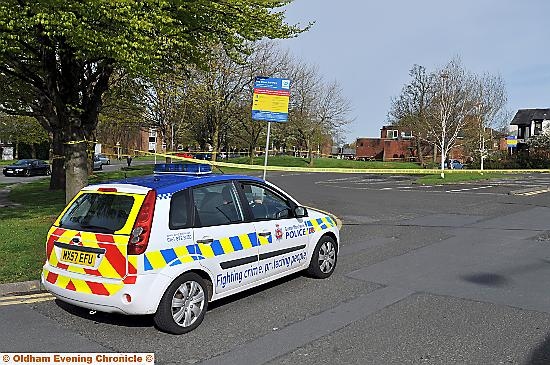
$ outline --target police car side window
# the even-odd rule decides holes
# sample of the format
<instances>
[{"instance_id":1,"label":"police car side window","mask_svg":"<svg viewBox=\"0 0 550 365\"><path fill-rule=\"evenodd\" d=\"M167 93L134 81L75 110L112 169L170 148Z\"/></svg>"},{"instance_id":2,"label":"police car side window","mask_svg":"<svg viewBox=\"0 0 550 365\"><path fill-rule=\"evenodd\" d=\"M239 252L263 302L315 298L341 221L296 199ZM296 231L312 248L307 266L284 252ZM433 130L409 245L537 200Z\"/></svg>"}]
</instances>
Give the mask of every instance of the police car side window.
<instances>
[{"instance_id":1,"label":"police car side window","mask_svg":"<svg viewBox=\"0 0 550 365\"><path fill-rule=\"evenodd\" d=\"M259 220L282 219L291 217L291 209L286 200L270 190L262 186L246 183L242 183L242 188L247 201L249 205L254 220Z\"/></svg>"},{"instance_id":2,"label":"police car side window","mask_svg":"<svg viewBox=\"0 0 550 365\"><path fill-rule=\"evenodd\" d=\"M188 189L174 194L173 193L170 204L169 223L169 228L173 230L177 229L188 228L191 226L190 214L189 193Z\"/></svg>"},{"instance_id":3,"label":"police car side window","mask_svg":"<svg viewBox=\"0 0 550 365\"><path fill-rule=\"evenodd\" d=\"M195 227L201 227L239 223L243 222L243 213L239 201L237 192L232 182L221 183L197 187L193 189L193 197L195 216Z\"/></svg>"}]
</instances>

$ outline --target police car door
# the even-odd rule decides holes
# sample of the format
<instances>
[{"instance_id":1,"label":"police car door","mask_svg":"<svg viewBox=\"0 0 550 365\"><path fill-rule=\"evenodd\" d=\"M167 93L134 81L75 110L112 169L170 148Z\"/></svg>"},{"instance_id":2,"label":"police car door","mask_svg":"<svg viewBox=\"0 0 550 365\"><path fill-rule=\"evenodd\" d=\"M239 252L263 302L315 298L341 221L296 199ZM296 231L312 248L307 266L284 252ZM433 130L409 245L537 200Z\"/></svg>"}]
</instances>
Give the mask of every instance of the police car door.
<instances>
[{"instance_id":1,"label":"police car door","mask_svg":"<svg viewBox=\"0 0 550 365\"><path fill-rule=\"evenodd\" d=\"M242 181L241 185L255 226L259 245L259 263L264 273L264 277L276 275L305 264L308 241L308 229L303 222L293 217L289 199L274 191L262 183Z\"/></svg>"},{"instance_id":2,"label":"police car door","mask_svg":"<svg viewBox=\"0 0 550 365\"><path fill-rule=\"evenodd\" d=\"M210 271L213 276L213 284L215 292L219 293L240 288L259 279L257 270L258 250L254 224L244 222L244 212L239 200L236 188L231 181L199 186L192 189L192 193L194 205L194 240L196 244L197 253L201 259L201 264Z\"/></svg>"}]
</instances>

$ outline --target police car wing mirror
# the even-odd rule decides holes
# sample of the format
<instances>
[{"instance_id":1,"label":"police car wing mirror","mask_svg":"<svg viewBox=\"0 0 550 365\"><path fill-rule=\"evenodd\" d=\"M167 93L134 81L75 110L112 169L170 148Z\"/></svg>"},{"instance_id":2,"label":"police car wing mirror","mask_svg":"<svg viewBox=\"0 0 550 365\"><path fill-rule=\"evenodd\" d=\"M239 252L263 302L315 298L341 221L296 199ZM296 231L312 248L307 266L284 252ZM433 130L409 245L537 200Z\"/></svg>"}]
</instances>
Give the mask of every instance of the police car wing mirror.
<instances>
[{"instance_id":1,"label":"police car wing mirror","mask_svg":"<svg viewBox=\"0 0 550 365\"><path fill-rule=\"evenodd\" d=\"M304 207L300 206L296 206L294 209L294 214L296 218L298 218L307 217L308 215L307 209Z\"/></svg>"}]
</instances>

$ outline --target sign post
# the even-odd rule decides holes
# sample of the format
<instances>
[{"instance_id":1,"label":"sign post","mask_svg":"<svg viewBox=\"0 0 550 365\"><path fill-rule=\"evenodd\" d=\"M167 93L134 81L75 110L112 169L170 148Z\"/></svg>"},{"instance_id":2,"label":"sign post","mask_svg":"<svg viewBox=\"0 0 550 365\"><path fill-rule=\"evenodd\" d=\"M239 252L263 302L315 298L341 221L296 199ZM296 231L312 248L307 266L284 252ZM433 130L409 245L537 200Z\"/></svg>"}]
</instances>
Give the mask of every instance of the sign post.
<instances>
[{"instance_id":1,"label":"sign post","mask_svg":"<svg viewBox=\"0 0 550 365\"><path fill-rule=\"evenodd\" d=\"M507 136L506 138L507 144L507 148L508 146L510 154L511 156L513 152L513 148L517 148L517 136Z\"/></svg>"},{"instance_id":2,"label":"sign post","mask_svg":"<svg viewBox=\"0 0 550 365\"><path fill-rule=\"evenodd\" d=\"M254 87L252 110L252 120L263 120L268 122L267 134L265 151L263 180L265 180L268 160L271 122L288 122L288 111L290 95L290 79L272 78L258 76L255 80Z\"/></svg>"}]
</instances>

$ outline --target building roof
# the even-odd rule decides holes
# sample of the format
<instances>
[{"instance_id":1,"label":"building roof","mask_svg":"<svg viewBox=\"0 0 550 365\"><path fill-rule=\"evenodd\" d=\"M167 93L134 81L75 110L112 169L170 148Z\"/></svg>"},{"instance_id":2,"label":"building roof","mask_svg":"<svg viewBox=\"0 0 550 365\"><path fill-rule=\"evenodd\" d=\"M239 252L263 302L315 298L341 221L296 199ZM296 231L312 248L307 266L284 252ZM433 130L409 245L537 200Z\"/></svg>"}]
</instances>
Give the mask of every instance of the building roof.
<instances>
[{"instance_id":1,"label":"building roof","mask_svg":"<svg viewBox=\"0 0 550 365\"><path fill-rule=\"evenodd\" d=\"M516 114L510 124L513 125L530 125L533 120L550 120L550 108L546 109L520 109Z\"/></svg>"}]
</instances>

